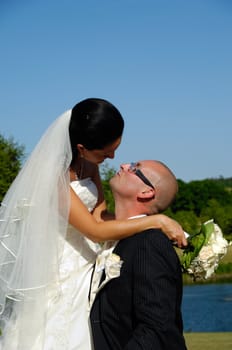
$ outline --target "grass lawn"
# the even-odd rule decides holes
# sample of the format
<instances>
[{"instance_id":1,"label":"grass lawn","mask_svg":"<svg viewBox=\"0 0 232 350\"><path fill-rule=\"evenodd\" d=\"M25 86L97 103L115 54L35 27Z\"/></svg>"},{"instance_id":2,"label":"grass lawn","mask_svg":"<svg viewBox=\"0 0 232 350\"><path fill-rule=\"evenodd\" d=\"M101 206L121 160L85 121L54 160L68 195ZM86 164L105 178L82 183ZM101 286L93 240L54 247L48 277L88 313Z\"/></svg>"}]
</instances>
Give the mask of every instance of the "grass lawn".
<instances>
[{"instance_id":1,"label":"grass lawn","mask_svg":"<svg viewBox=\"0 0 232 350\"><path fill-rule=\"evenodd\" d=\"M231 244L228 248L227 254L222 258L221 262L225 263L232 262L232 246Z\"/></svg>"},{"instance_id":2,"label":"grass lawn","mask_svg":"<svg viewBox=\"0 0 232 350\"><path fill-rule=\"evenodd\" d=\"M186 333L184 334L186 342L187 348L189 350L231 350L232 348L232 332L226 332L224 333Z\"/></svg>"}]
</instances>

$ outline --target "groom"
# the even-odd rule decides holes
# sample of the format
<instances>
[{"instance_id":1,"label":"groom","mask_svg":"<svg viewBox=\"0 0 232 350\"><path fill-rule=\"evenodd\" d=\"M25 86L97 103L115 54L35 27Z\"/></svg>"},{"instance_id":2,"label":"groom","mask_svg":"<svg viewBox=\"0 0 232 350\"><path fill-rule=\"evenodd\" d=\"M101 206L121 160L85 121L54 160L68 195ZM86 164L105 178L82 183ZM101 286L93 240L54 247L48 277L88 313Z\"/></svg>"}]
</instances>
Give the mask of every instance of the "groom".
<instances>
[{"instance_id":1,"label":"groom","mask_svg":"<svg viewBox=\"0 0 232 350\"><path fill-rule=\"evenodd\" d=\"M182 275L179 260L173 247L167 236L157 229L150 229L118 242L115 248L111 248L107 257L107 251L97 260L91 288L90 297L93 303L90 315L94 350L115 350L119 349L130 350L186 350L183 334L183 328L181 311L182 291ZM176 179L172 172L162 163L158 161L147 160L134 163L122 165L119 172L111 179L110 183L115 199L115 209L116 219L132 218L139 215L147 215L164 211L172 202L177 192L178 188ZM105 267L100 286L96 286L99 272Z\"/></svg>"}]
</instances>

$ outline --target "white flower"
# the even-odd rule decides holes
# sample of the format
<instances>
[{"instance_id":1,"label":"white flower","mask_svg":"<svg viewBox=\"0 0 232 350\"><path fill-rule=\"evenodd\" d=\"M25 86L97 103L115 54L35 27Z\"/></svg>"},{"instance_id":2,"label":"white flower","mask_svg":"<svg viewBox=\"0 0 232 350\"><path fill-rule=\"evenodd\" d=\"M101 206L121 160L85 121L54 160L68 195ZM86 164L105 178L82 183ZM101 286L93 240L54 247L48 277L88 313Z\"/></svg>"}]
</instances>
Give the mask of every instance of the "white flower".
<instances>
[{"instance_id":1,"label":"white flower","mask_svg":"<svg viewBox=\"0 0 232 350\"><path fill-rule=\"evenodd\" d=\"M107 257L105 261L105 272L107 277L110 278L115 278L120 276L120 270L123 262L121 261L119 256L113 253L108 256Z\"/></svg>"},{"instance_id":2,"label":"white flower","mask_svg":"<svg viewBox=\"0 0 232 350\"><path fill-rule=\"evenodd\" d=\"M112 249L108 249L110 250L105 250L100 254L98 256L96 260L97 268L98 273L100 271L105 270L106 277L107 281L109 279L115 278L120 276L120 270L123 263L123 262L117 254L112 253Z\"/></svg>"},{"instance_id":3,"label":"white flower","mask_svg":"<svg viewBox=\"0 0 232 350\"><path fill-rule=\"evenodd\" d=\"M89 302L89 307L91 308L97 293L112 279L120 276L120 272L123 262L118 255L113 253L115 246L115 242L107 242L103 247L100 253L98 253L94 270L92 278L90 291ZM103 271L105 271L105 278L101 281Z\"/></svg>"},{"instance_id":4,"label":"white flower","mask_svg":"<svg viewBox=\"0 0 232 350\"><path fill-rule=\"evenodd\" d=\"M202 225L201 233L192 236L192 241L190 236L188 240L189 242L190 248L185 251L181 259L184 270L188 272L195 280L200 278L207 279L212 276L219 264L220 259L226 254L229 243L227 241L223 236L222 232L218 225L213 222L213 220L209 220Z\"/></svg>"}]
</instances>

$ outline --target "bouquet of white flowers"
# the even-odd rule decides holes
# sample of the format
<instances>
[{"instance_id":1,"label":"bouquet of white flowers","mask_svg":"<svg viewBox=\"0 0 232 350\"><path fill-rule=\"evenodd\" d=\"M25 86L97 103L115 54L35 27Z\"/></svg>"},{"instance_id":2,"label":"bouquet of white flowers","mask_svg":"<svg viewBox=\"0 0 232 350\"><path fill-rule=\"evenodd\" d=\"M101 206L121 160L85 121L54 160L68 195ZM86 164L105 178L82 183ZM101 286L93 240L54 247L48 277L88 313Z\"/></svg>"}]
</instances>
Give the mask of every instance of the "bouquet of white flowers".
<instances>
[{"instance_id":1,"label":"bouquet of white flowers","mask_svg":"<svg viewBox=\"0 0 232 350\"><path fill-rule=\"evenodd\" d=\"M215 224L213 220L210 220L202 224L200 232L196 234L190 235L187 234L188 246L185 248L181 257L181 263L183 270L193 277L194 280L201 279L208 279L214 273L218 266L220 259L226 254L229 243L223 236L222 232L219 226Z\"/></svg>"}]
</instances>

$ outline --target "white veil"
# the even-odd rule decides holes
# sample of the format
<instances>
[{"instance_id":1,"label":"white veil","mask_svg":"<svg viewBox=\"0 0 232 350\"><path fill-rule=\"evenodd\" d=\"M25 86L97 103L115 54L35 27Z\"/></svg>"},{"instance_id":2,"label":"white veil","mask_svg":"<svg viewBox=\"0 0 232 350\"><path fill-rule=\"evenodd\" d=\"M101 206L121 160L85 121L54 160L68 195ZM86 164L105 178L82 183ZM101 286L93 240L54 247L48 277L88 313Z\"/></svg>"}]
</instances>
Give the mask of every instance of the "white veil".
<instances>
[{"instance_id":1,"label":"white veil","mask_svg":"<svg viewBox=\"0 0 232 350\"><path fill-rule=\"evenodd\" d=\"M45 323L47 303L47 290L54 286L55 290L59 291L59 278L58 263L62 253L62 243L65 236L68 223L69 205L69 168L72 156L69 134L69 125L71 109L59 117L48 129L32 153L30 157L12 184L3 201L0 210L0 327L2 334L0 342L0 349L29 350L33 348L32 344L40 334L36 349L43 349L43 330Z\"/></svg>"}]
</instances>

